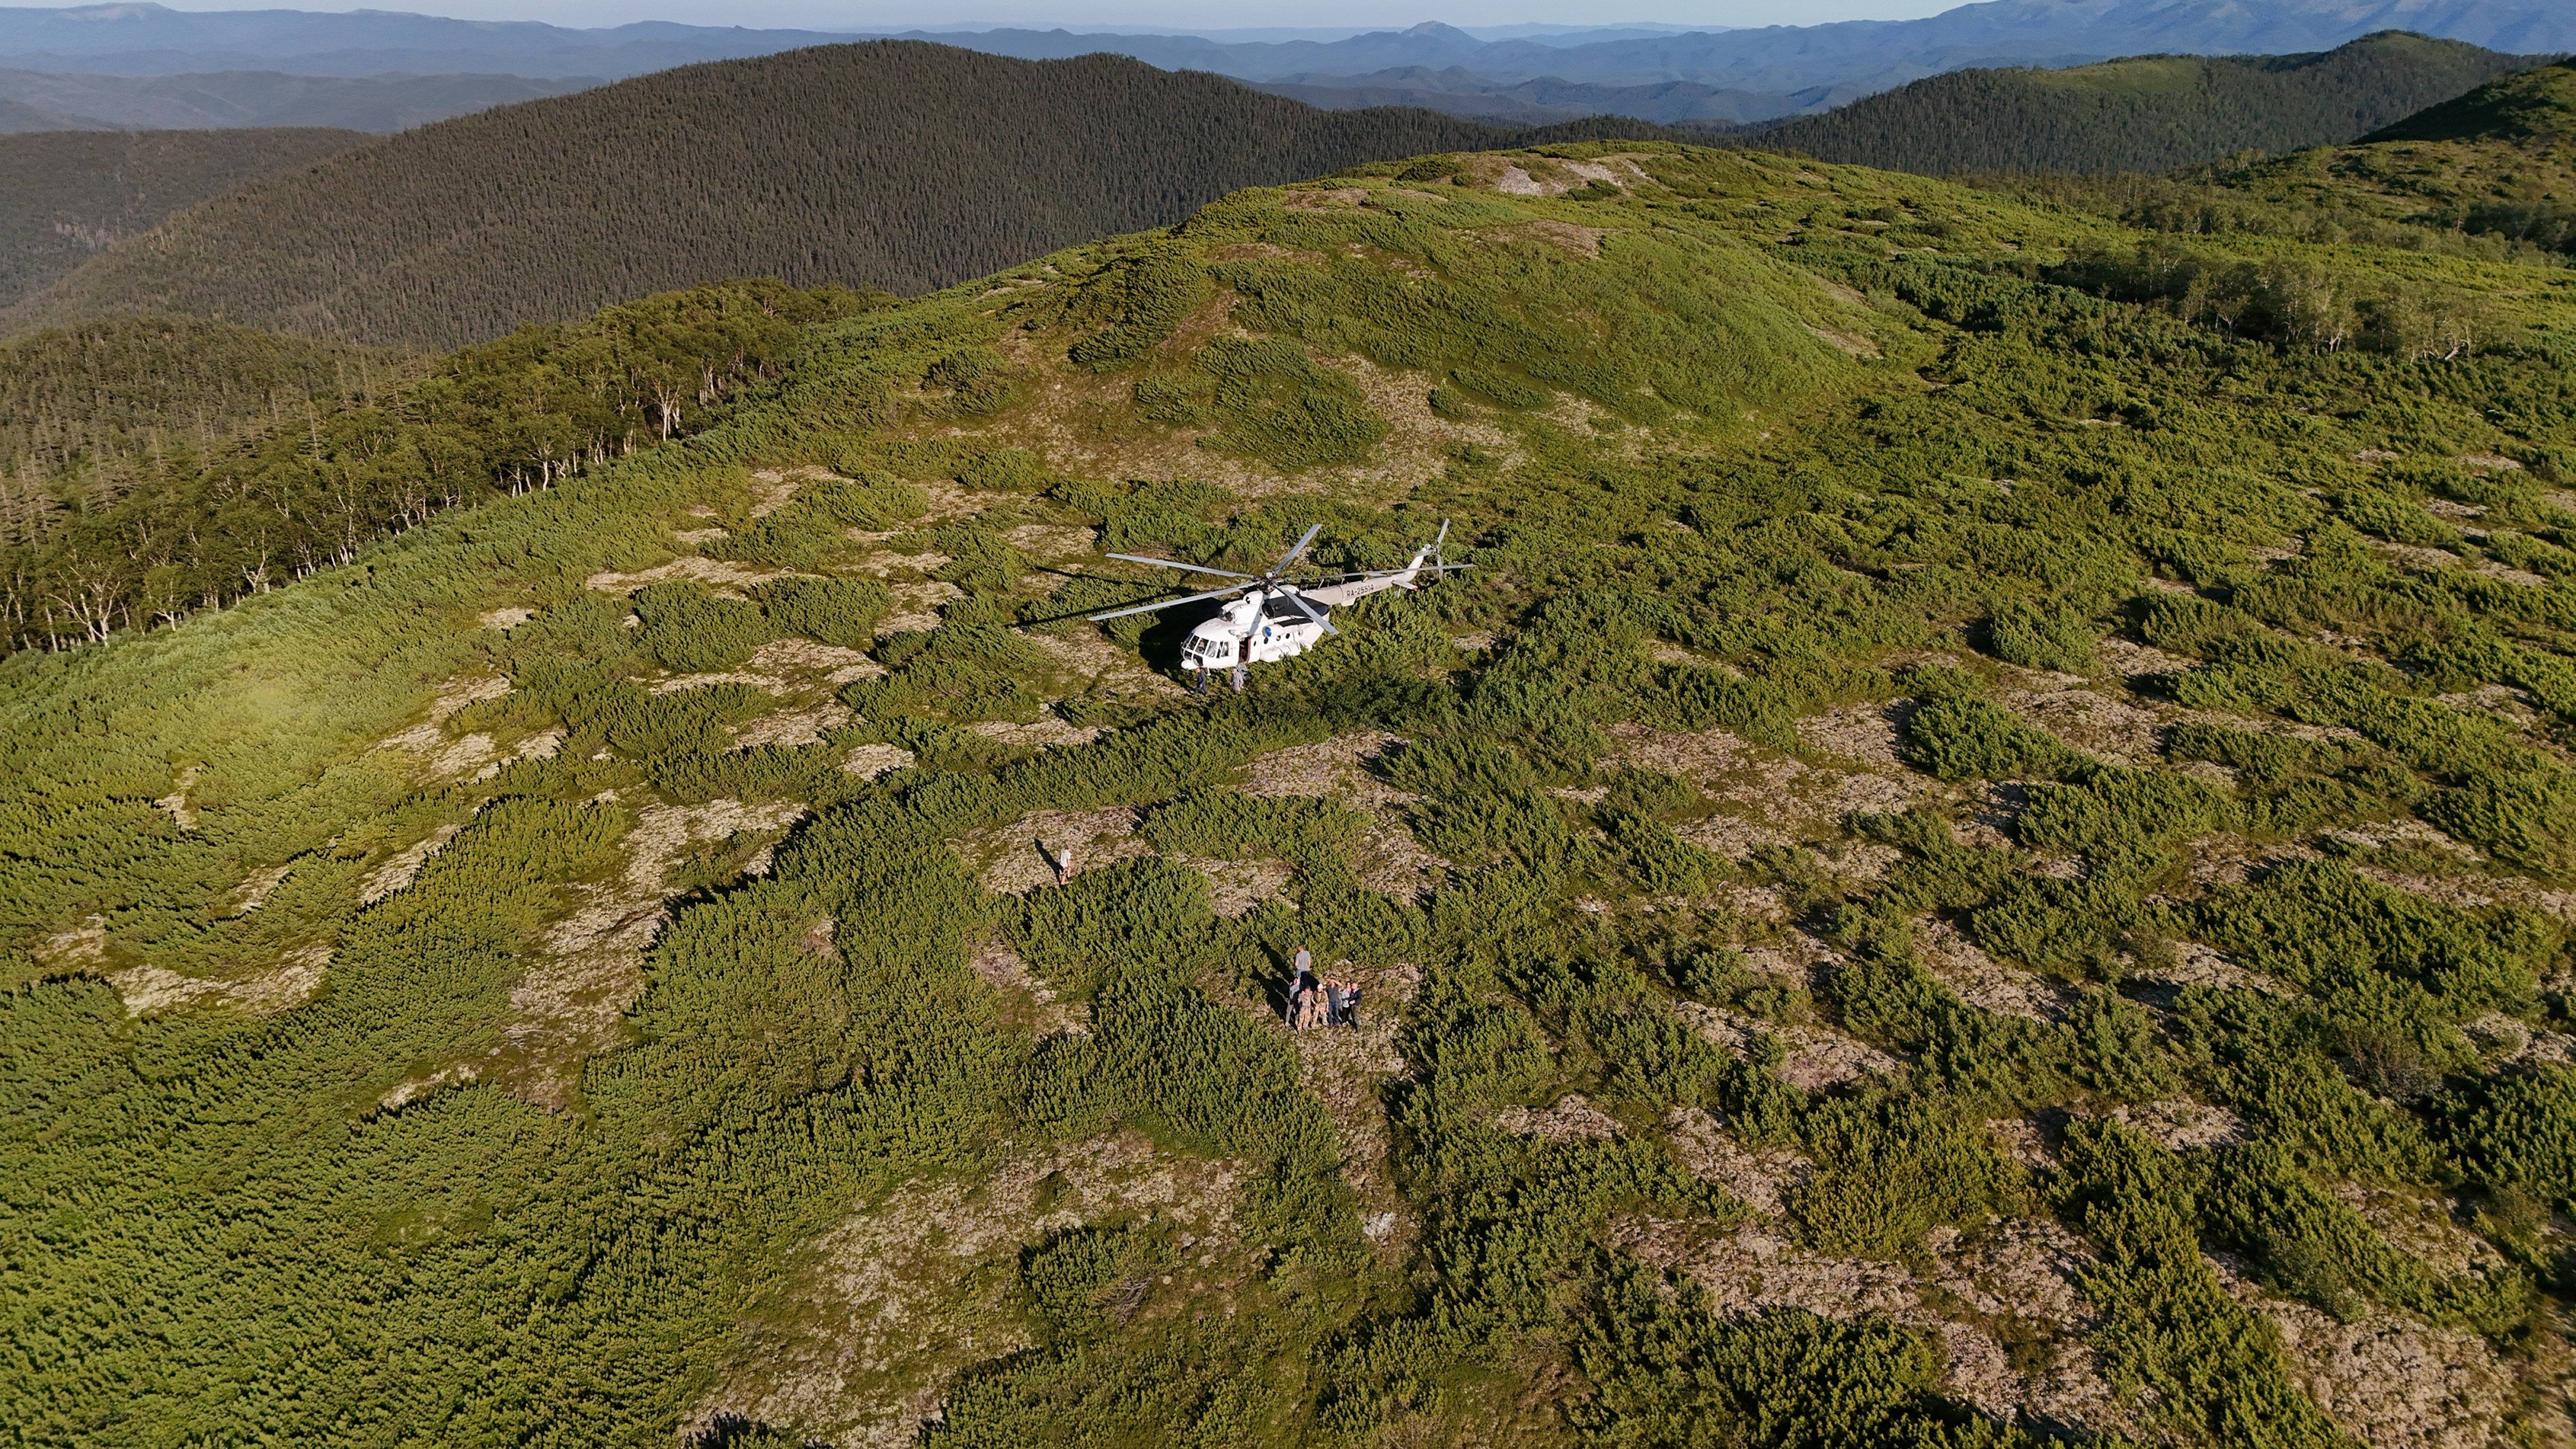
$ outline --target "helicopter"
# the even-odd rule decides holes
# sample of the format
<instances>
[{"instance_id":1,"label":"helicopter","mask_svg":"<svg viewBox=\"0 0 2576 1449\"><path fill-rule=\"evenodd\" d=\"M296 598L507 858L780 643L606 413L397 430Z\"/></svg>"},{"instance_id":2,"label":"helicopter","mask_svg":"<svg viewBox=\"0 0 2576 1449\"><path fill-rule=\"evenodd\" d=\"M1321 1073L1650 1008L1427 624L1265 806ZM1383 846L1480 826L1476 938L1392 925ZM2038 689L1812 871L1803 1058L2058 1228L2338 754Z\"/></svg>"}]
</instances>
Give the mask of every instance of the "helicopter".
<instances>
[{"instance_id":1,"label":"helicopter","mask_svg":"<svg viewBox=\"0 0 2576 1449\"><path fill-rule=\"evenodd\" d=\"M1243 690L1248 666L1300 655L1339 630L1330 622L1330 610L1387 589L1418 589L1424 576L1464 570L1474 565L1444 563L1440 554L1450 525L1444 519L1436 537L1401 568L1348 573L1326 580L1290 584L1283 577L1299 563L1323 530L1317 523L1269 570L1254 575L1148 556L1108 554L1109 558L1236 580L1225 586L1195 594L1090 615L1090 621L1100 622L1206 600L1232 599L1223 610L1193 630L1181 649L1181 667L1196 675L1195 689L1205 690L1209 670L1230 669L1234 690Z\"/></svg>"}]
</instances>

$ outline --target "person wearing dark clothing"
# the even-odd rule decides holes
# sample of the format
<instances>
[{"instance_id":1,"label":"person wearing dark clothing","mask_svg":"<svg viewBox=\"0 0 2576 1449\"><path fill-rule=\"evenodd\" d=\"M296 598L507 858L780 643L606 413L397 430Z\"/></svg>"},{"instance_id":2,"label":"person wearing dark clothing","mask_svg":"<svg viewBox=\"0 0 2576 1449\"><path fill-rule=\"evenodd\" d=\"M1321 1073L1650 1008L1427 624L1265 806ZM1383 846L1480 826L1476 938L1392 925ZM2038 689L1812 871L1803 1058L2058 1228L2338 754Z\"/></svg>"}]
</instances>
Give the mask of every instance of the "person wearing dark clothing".
<instances>
[{"instance_id":1,"label":"person wearing dark clothing","mask_svg":"<svg viewBox=\"0 0 2576 1449\"><path fill-rule=\"evenodd\" d=\"M1301 1008L1305 1003L1305 998L1314 988L1311 972L1311 953L1302 945L1294 954L1290 979L1287 985L1287 1007L1286 1020L1293 1029L1303 1029L1305 1023L1301 1018Z\"/></svg>"},{"instance_id":2,"label":"person wearing dark clothing","mask_svg":"<svg viewBox=\"0 0 2576 1449\"><path fill-rule=\"evenodd\" d=\"M1362 989L1358 983L1350 983L1346 988L1341 1010L1342 1025L1357 1027Z\"/></svg>"}]
</instances>

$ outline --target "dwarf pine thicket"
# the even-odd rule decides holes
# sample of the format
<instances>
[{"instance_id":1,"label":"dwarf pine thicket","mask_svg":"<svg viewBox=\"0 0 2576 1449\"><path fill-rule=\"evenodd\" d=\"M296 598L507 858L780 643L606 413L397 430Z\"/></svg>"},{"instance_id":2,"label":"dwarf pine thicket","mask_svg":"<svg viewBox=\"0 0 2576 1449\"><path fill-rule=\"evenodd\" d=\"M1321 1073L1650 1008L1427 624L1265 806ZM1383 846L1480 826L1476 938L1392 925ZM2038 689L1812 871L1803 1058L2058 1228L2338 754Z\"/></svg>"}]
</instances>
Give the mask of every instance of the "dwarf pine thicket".
<instances>
[{"instance_id":1,"label":"dwarf pine thicket","mask_svg":"<svg viewBox=\"0 0 2576 1449\"><path fill-rule=\"evenodd\" d=\"M2196 244L2267 279L2322 275L2348 304L2481 318L2464 346L2227 323L2104 274L2144 238L2109 218L1919 179L1741 153L1611 144L1374 165L804 330L777 378L704 432L429 524L220 613L0 665L1 1403L22 1442L707 1442L2015 1445L2057 1434L2104 1441L2341 1447L2385 1428L2318 1346L2346 1327L2440 1348L2456 1421L2556 1433L2576 1161L2563 887L2576 868L2576 308L2559 267L2227 232ZM1445 517L1468 580L1349 610L1341 638L1202 701L1153 678L1172 646L1156 620L1081 621L1168 582L1094 559L1105 548L1243 566L1320 521L1328 568L1395 561ZM1360 1033L1294 1037L1275 1018L1278 975L1298 946L1375 984ZM1997 1300L1960 1264L2047 1244L2047 1295ZM1013 877L1031 838L1084 843L1067 884ZM1369 757L1341 786L1280 785L1284 761Z\"/></svg>"}]
</instances>

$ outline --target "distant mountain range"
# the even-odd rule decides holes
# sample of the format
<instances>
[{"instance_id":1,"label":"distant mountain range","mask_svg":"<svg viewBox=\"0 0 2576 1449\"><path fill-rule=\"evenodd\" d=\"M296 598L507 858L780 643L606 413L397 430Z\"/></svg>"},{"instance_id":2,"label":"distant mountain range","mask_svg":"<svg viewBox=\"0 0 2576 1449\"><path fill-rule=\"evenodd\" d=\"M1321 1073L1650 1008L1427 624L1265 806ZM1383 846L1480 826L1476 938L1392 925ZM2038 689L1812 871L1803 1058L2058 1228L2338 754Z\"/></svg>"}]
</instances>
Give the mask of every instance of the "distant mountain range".
<instances>
[{"instance_id":1,"label":"distant mountain range","mask_svg":"<svg viewBox=\"0 0 2576 1449\"><path fill-rule=\"evenodd\" d=\"M1820 85L1785 93L1720 88L1693 81L1671 81L1627 86L1578 83L1551 77L1513 82L1497 81L1458 66L1438 70L1411 65L1361 76L1314 75L1285 81L1251 82L1259 89L1330 109L1382 106L1416 106L1499 123L1541 124L1595 115L1634 117L1668 125L1738 125L1825 109L1869 93L1857 85Z\"/></svg>"},{"instance_id":2,"label":"distant mountain range","mask_svg":"<svg viewBox=\"0 0 2576 1449\"><path fill-rule=\"evenodd\" d=\"M1463 70L1490 83L1561 82L1579 86L1650 87L1681 83L1769 96L1862 94L1968 66L2077 63L2145 53L2225 54L2319 52L2376 31L2399 28L2519 54L2576 50L2576 6L2561 0L1985 0L1928 18L1669 34L1634 26L1489 40L1436 22L1330 40L1230 40L1191 35L1078 33L1065 30L914 31L904 36L1029 60L1117 52L1166 69L1204 70L1257 82L1318 86L1342 76L1388 91L1387 72ZM129 76L256 70L330 76L504 74L545 78L629 76L692 62L750 56L856 38L817 31L697 27L655 21L587 31L529 22L481 22L385 12L177 11L144 2L60 9L0 8L0 66ZM1422 98L1461 93L1446 83L1421 88Z\"/></svg>"},{"instance_id":3,"label":"distant mountain range","mask_svg":"<svg viewBox=\"0 0 2576 1449\"><path fill-rule=\"evenodd\" d=\"M328 13L281 10L181 12L148 2L55 9L0 8L0 63L13 68L120 75L173 75L225 70L277 71L314 76L505 74L543 78L628 76L706 60L752 56L851 39L843 33L703 27L647 21L609 29L576 30L534 22L488 22L379 11Z\"/></svg>"},{"instance_id":4,"label":"distant mountain range","mask_svg":"<svg viewBox=\"0 0 2576 1449\"><path fill-rule=\"evenodd\" d=\"M1625 87L1552 80L1497 82L1456 67L1441 71L1409 67L1368 76L1257 83L1259 89L1330 108L1415 105L1499 123L1542 124L1604 114L1729 135L1732 143L1804 151L1822 158L1937 174L1959 170L2161 170L2247 149L2277 151L2342 142L2500 75L2545 61L2403 32L2381 32L2327 51L2277 56L2150 55L2055 68L1983 67L1953 71L1874 94L1846 84L1779 93L1724 89L1686 80Z\"/></svg>"},{"instance_id":5,"label":"distant mountain range","mask_svg":"<svg viewBox=\"0 0 2576 1449\"><path fill-rule=\"evenodd\" d=\"M143 77L0 69L0 130L87 129L185 129L328 127L384 134L508 103L562 94L600 83L590 78L536 79L510 75L389 75L351 78L242 71ZM11 107L47 124L11 124Z\"/></svg>"}]
</instances>

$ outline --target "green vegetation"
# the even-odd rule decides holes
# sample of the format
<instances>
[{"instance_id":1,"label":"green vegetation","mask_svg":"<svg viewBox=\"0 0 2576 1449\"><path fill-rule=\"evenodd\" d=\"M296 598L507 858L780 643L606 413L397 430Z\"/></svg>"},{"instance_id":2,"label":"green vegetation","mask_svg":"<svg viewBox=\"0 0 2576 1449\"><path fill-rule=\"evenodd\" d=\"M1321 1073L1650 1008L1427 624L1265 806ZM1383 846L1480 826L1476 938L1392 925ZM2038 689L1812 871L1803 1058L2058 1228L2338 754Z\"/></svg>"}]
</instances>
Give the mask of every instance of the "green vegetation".
<instances>
[{"instance_id":1,"label":"green vegetation","mask_svg":"<svg viewBox=\"0 0 2576 1449\"><path fill-rule=\"evenodd\" d=\"M2168 176L2119 177L2092 183L2024 180L2004 184L2118 215L2128 225L2161 233L2265 235L2495 258L2564 258L2576 245L2576 60L2510 75L2346 145L2318 147L2282 157L2219 163Z\"/></svg>"},{"instance_id":2,"label":"green vegetation","mask_svg":"<svg viewBox=\"0 0 2576 1449\"><path fill-rule=\"evenodd\" d=\"M2096 213L1790 158L1625 142L1372 163L897 305L829 300L719 408L527 492L452 510L223 610L0 663L0 1406L39 1441L774 1443L878 1433L930 1443L2037 1444L2348 1445L2363 1414L2411 1403L2421 1431L2545 1433L2572 1273L2567 884L2576 626L2576 313L2556 264L2227 232L2194 239L2216 266L2327 269L2348 292L2489 318L2473 345L2427 352L2213 315L2103 271L2156 239ZM1190 619L1082 621L1171 585L1101 550L1256 565L1319 522L1324 570L1401 560L1445 517L1468 578L1342 610L1338 638L1202 699L1155 678ZM1287 961L1366 985L1359 1026L1299 1037L1277 1019ZM2478 1376L2473 1398L2319 1350L2312 1312ZM580 327L504 352L522 383Z\"/></svg>"},{"instance_id":3,"label":"green vegetation","mask_svg":"<svg viewBox=\"0 0 2576 1449\"><path fill-rule=\"evenodd\" d=\"M777 373L798 343L800 324L848 315L880 300L834 288L799 293L772 281L696 288L611 307L584 323L533 327L441 359L421 360L210 323L143 318L35 334L0 348L0 570L0 625L8 648L55 648L127 628L159 626L354 558L367 542L465 504L546 487L614 458L706 425L731 397Z\"/></svg>"},{"instance_id":4,"label":"green vegetation","mask_svg":"<svg viewBox=\"0 0 2576 1449\"><path fill-rule=\"evenodd\" d=\"M2142 56L2062 69L1966 69L1931 77L1818 114L1752 127L1729 137L1731 143L1802 152L1825 160L1927 174L2160 172L2249 152L2276 153L2341 144L2530 64L2532 60L2402 31L2387 31L2353 40L2329 52L2272 56Z\"/></svg>"},{"instance_id":5,"label":"green vegetation","mask_svg":"<svg viewBox=\"0 0 2576 1449\"><path fill-rule=\"evenodd\" d=\"M254 180L287 172L364 143L368 138L354 130L270 129L129 132L101 129L54 129L59 122L27 133L0 135L0 307L31 297L111 244L139 235L180 211Z\"/></svg>"}]
</instances>

